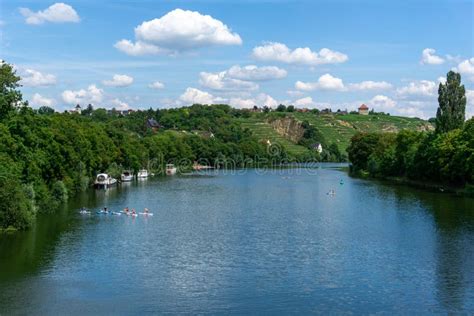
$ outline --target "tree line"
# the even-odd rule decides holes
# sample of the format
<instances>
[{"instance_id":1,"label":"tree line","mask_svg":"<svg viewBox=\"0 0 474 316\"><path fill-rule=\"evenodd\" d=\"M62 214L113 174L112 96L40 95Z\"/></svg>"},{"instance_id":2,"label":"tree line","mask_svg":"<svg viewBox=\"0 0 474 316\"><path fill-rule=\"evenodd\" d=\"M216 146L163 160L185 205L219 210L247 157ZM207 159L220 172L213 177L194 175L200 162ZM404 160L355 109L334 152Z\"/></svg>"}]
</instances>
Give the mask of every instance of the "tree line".
<instances>
[{"instance_id":1,"label":"tree line","mask_svg":"<svg viewBox=\"0 0 474 316\"><path fill-rule=\"evenodd\" d=\"M403 130L396 134L392 133L358 133L351 140L348 152L352 172L358 174L367 173L371 176L384 178L391 177L400 177L420 181L429 181L460 186L470 185L474 184L474 118L465 121L466 98L464 85L461 84L461 76L451 70L447 75L446 83L440 83L438 91L438 100L439 106L434 120L435 126L435 132L422 132Z\"/></svg>"}]
</instances>

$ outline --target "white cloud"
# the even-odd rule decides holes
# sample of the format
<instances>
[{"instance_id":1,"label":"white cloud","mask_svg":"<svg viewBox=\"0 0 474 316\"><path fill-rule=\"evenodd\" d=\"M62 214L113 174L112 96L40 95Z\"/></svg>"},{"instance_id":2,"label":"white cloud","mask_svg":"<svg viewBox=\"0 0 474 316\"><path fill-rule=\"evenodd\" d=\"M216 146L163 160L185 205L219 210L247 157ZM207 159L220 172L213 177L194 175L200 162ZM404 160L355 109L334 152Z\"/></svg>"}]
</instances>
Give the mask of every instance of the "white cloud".
<instances>
[{"instance_id":1,"label":"white cloud","mask_svg":"<svg viewBox=\"0 0 474 316\"><path fill-rule=\"evenodd\" d=\"M313 98L308 96L308 97L301 98L294 101L293 104L294 105L298 107L309 107L314 106L315 102L314 104Z\"/></svg>"},{"instance_id":2,"label":"white cloud","mask_svg":"<svg viewBox=\"0 0 474 316\"><path fill-rule=\"evenodd\" d=\"M369 107L378 108L375 110L380 111L390 111L394 110L397 104L398 103L387 96L383 95L377 95L371 99L368 103Z\"/></svg>"},{"instance_id":3,"label":"white cloud","mask_svg":"<svg viewBox=\"0 0 474 316\"><path fill-rule=\"evenodd\" d=\"M389 83L384 81L379 82L373 81L363 81L359 83L357 83L349 84L349 89L352 90L382 90L391 89L392 87L393 86Z\"/></svg>"},{"instance_id":4,"label":"white cloud","mask_svg":"<svg viewBox=\"0 0 474 316\"><path fill-rule=\"evenodd\" d=\"M469 80L474 81L474 56L473 58L467 59L458 64L458 66L453 69L461 74L466 75L471 79Z\"/></svg>"},{"instance_id":5,"label":"white cloud","mask_svg":"<svg viewBox=\"0 0 474 316\"><path fill-rule=\"evenodd\" d=\"M313 65L342 63L348 60L348 56L342 53L325 48L323 48L318 52L314 52L309 48L297 48L292 50L284 44L275 42L264 43L264 46L258 46L253 49L253 57L259 60L270 61L277 61L292 64Z\"/></svg>"},{"instance_id":6,"label":"white cloud","mask_svg":"<svg viewBox=\"0 0 474 316\"><path fill-rule=\"evenodd\" d=\"M139 41L133 43L130 41L124 39L117 42L114 47L123 52L129 55L134 56L149 55L153 55L170 52L169 51L161 48L152 44L147 43Z\"/></svg>"},{"instance_id":7,"label":"white cloud","mask_svg":"<svg viewBox=\"0 0 474 316\"><path fill-rule=\"evenodd\" d=\"M436 50L431 48L425 48L422 52L422 57L420 61L421 64L428 64L437 65L442 64L446 61L441 57L436 55Z\"/></svg>"},{"instance_id":8,"label":"white cloud","mask_svg":"<svg viewBox=\"0 0 474 316\"><path fill-rule=\"evenodd\" d=\"M307 91L318 90L340 90L338 91L344 90L345 87L342 79L333 76L329 74L324 74L319 78L317 82L307 82L297 81L295 84L295 88L299 90Z\"/></svg>"},{"instance_id":9,"label":"white cloud","mask_svg":"<svg viewBox=\"0 0 474 316\"><path fill-rule=\"evenodd\" d=\"M418 81L410 82L407 86L400 88L397 89L397 93L401 96L413 95L424 96L434 96L437 90L437 85L435 82L426 80L420 80L422 81Z\"/></svg>"},{"instance_id":10,"label":"white cloud","mask_svg":"<svg viewBox=\"0 0 474 316\"><path fill-rule=\"evenodd\" d=\"M359 83L352 83L346 86L342 79L333 76L329 74L325 74L320 77L317 82L306 82L298 81L294 84L296 89L304 91L323 90L348 91L354 91L377 90L385 90L393 88L390 83L383 81L378 82L376 81L363 81Z\"/></svg>"},{"instance_id":11,"label":"white cloud","mask_svg":"<svg viewBox=\"0 0 474 316\"><path fill-rule=\"evenodd\" d=\"M256 105L257 106L261 107L266 106L271 107L275 107L279 104L278 103L274 98L269 95L264 93L261 93L254 98L246 98L248 99L240 98L231 98L228 102L231 106L239 108L250 108Z\"/></svg>"},{"instance_id":12,"label":"white cloud","mask_svg":"<svg viewBox=\"0 0 474 316\"><path fill-rule=\"evenodd\" d=\"M111 102L116 110L122 111L130 109L130 108L129 104L117 98L116 98L111 101Z\"/></svg>"},{"instance_id":13,"label":"white cloud","mask_svg":"<svg viewBox=\"0 0 474 316\"><path fill-rule=\"evenodd\" d=\"M213 104L217 102L218 102L218 98L216 98L211 94L207 92L199 90L199 89L188 87L184 93L179 97L179 100L183 102L187 105L199 103L197 104Z\"/></svg>"},{"instance_id":14,"label":"white cloud","mask_svg":"<svg viewBox=\"0 0 474 316\"><path fill-rule=\"evenodd\" d=\"M178 9L169 12L160 18L144 22L135 28L135 33L136 43L126 40L122 40L116 43L115 47L130 55L140 55L176 52L203 47L217 45L239 45L243 42L238 34L233 32L222 22L208 15L202 15L200 12Z\"/></svg>"},{"instance_id":15,"label":"white cloud","mask_svg":"<svg viewBox=\"0 0 474 316\"><path fill-rule=\"evenodd\" d=\"M156 81L148 85L149 88L154 89L163 89L165 87L163 83L159 81Z\"/></svg>"},{"instance_id":16,"label":"white cloud","mask_svg":"<svg viewBox=\"0 0 474 316\"><path fill-rule=\"evenodd\" d=\"M468 119L472 117L474 117L474 90L466 90L467 105L466 108L466 119Z\"/></svg>"},{"instance_id":17,"label":"white cloud","mask_svg":"<svg viewBox=\"0 0 474 316\"><path fill-rule=\"evenodd\" d=\"M42 24L46 22L57 23L63 23L72 22L76 23L80 21L79 15L77 13L70 5L63 3L55 3L46 9L42 11L34 12L27 8L20 8L20 13L26 18L25 21L27 24L36 25Z\"/></svg>"},{"instance_id":18,"label":"white cloud","mask_svg":"<svg viewBox=\"0 0 474 316\"><path fill-rule=\"evenodd\" d=\"M22 78L20 83L25 86L31 86L35 87L40 86L48 86L56 84L56 78L54 75L50 74L44 74L38 71L31 69L27 69L23 71L20 71L21 75L21 79Z\"/></svg>"},{"instance_id":19,"label":"white cloud","mask_svg":"<svg viewBox=\"0 0 474 316\"><path fill-rule=\"evenodd\" d=\"M44 97L37 93L35 93L29 103L33 106L36 107L46 106L51 107L55 105L55 100L53 99Z\"/></svg>"},{"instance_id":20,"label":"white cloud","mask_svg":"<svg viewBox=\"0 0 474 316\"><path fill-rule=\"evenodd\" d=\"M235 65L230 68L227 72L227 75L232 78L237 79L249 81L264 81L276 79L281 79L287 77L287 71L283 69L279 68L275 66L268 66L258 67L254 65L249 65L242 67Z\"/></svg>"},{"instance_id":21,"label":"white cloud","mask_svg":"<svg viewBox=\"0 0 474 316\"><path fill-rule=\"evenodd\" d=\"M130 76L126 75L115 74L112 79L113 80L107 80L103 81L103 84L107 86L120 87L124 87L129 86L134 82L134 78Z\"/></svg>"},{"instance_id":22,"label":"white cloud","mask_svg":"<svg viewBox=\"0 0 474 316\"><path fill-rule=\"evenodd\" d=\"M74 91L72 90L65 90L62 94L62 98L65 103L72 104L85 104L89 103L96 104L102 102L103 98L103 90L95 86L97 85L89 85L87 89L82 89Z\"/></svg>"},{"instance_id":23,"label":"white cloud","mask_svg":"<svg viewBox=\"0 0 474 316\"><path fill-rule=\"evenodd\" d=\"M237 79L234 79L229 76L227 71L217 73L213 73L201 72L199 81L202 86L215 90L230 91L249 90L253 91L259 88L258 84L250 81L246 81Z\"/></svg>"},{"instance_id":24,"label":"white cloud","mask_svg":"<svg viewBox=\"0 0 474 316\"><path fill-rule=\"evenodd\" d=\"M445 84L447 80L447 78L442 76L441 76L437 78L438 83L440 83Z\"/></svg>"}]
</instances>

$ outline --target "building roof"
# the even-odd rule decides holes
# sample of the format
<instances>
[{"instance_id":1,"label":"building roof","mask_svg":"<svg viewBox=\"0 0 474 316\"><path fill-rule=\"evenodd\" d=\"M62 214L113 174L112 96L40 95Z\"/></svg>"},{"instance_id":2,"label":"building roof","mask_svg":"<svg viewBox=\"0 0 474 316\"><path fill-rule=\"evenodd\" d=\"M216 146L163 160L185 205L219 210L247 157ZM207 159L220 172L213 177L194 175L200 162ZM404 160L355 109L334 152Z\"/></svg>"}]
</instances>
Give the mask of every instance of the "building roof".
<instances>
[{"instance_id":1,"label":"building roof","mask_svg":"<svg viewBox=\"0 0 474 316\"><path fill-rule=\"evenodd\" d=\"M152 128L159 128L162 126L153 118L149 118L151 119L147 119L147 125Z\"/></svg>"},{"instance_id":2,"label":"building roof","mask_svg":"<svg viewBox=\"0 0 474 316\"><path fill-rule=\"evenodd\" d=\"M369 108L367 105L363 104L357 109L362 110L368 110Z\"/></svg>"}]
</instances>

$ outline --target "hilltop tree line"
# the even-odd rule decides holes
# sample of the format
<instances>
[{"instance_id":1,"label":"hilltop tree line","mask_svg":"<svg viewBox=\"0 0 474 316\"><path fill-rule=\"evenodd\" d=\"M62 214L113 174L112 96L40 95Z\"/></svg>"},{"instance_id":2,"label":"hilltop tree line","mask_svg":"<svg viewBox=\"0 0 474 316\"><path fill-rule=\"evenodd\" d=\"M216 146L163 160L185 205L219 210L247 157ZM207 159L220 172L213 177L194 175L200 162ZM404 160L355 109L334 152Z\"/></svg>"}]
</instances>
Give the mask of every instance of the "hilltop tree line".
<instances>
[{"instance_id":1,"label":"hilltop tree line","mask_svg":"<svg viewBox=\"0 0 474 316\"><path fill-rule=\"evenodd\" d=\"M354 136L348 149L349 158L354 173L367 173L374 177L401 177L421 181L430 181L458 185L474 184L474 118L465 122L465 112L466 102L465 89L461 82L461 76L457 73L449 71L446 83L440 83L438 91L438 99L439 107L435 116L435 132L421 132L402 130L398 134L388 133L360 133Z\"/></svg>"}]
</instances>

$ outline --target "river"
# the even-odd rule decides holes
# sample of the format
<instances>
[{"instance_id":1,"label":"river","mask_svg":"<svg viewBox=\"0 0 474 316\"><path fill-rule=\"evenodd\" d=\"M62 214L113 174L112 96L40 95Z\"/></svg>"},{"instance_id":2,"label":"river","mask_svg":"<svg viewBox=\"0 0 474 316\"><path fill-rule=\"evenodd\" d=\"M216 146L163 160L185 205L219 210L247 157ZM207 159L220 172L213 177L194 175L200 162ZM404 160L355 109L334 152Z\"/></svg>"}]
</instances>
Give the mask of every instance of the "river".
<instances>
[{"instance_id":1,"label":"river","mask_svg":"<svg viewBox=\"0 0 474 316\"><path fill-rule=\"evenodd\" d=\"M436 193L347 177L345 172L324 165L320 169L242 170L233 173L220 171L201 176L164 177L122 185L107 191L91 191L72 199L60 213L41 216L31 231L0 236L0 314L54 314L231 313L235 314L380 313L395 314L418 313L474 313L474 200L443 193ZM77 210L82 206L97 209L104 206L116 211L132 206L141 212L146 206L155 216L80 215ZM326 194L334 189L335 195Z\"/></svg>"}]
</instances>

